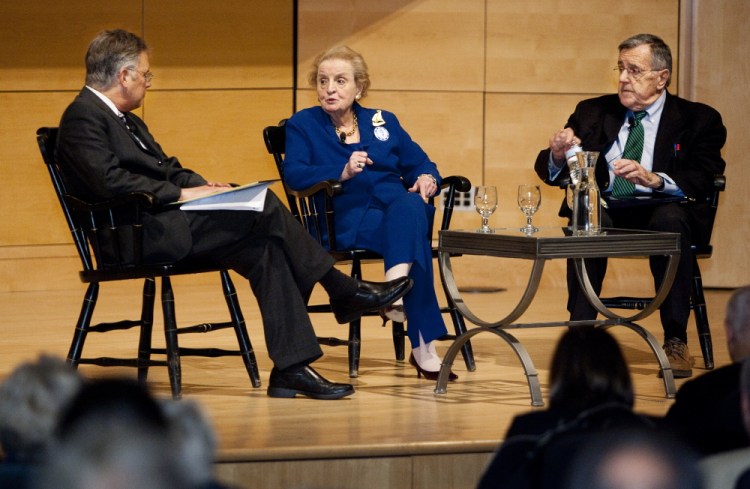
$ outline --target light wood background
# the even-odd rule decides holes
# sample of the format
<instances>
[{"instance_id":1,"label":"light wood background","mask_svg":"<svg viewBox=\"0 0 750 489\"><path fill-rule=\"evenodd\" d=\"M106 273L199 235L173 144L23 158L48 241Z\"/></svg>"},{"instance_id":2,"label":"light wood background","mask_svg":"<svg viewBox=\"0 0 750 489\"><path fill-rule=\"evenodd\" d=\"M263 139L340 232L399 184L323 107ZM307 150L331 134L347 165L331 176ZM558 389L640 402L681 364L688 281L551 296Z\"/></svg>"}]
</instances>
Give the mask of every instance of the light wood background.
<instances>
[{"instance_id":1,"label":"light wood background","mask_svg":"<svg viewBox=\"0 0 750 489\"><path fill-rule=\"evenodd\" d=\"M240 183L275 176L273 164L262 145L261 128L291 114L292 110L316 103L303 79L316 52L340 42L362 52L369 64L374 87L365 104L395 111L409 132L439 164L443 174L464 174L474 182L498 185L501 205L491 221L497 226L520 226L523 217L514 204L516 184L537 181L531 164L551 133L561 127L579 99L616 90L615 66L617 43L635 32L656 32L670 44L676 59L674 93L715 106L723 115L730 134L725 153L729 186L722 199L714 235L715 256L701 265L707 286L733 287L750 281L748 204L741 189L750 183L750 171L740 162L750 149L742 128L748 107L748 37L743 23L750 6L745 0L716 2L635 0L619 6L605 0L463 0L379 0L299 0L298 5L298 77L294 80L293 2L252 0L152 0L74 1L30 0L26 2L3 2L0 8L0 160L4 176L0 238L0 290L59 290L71 284L79 265L33 138L37 127L57 124L61 113L83 84L83 57L89 41L100 29L120 27L142 34L151 47L154 82L141 113L165 149L210 178ZM557 226L560 190L545 186L542 206L534 222ZM616 266L608 279L616 284L650 283L647 267L622 281ZM470 211L456 214L456 227L476 226L478 215ZM562 274L553 275L543 286L563 287ZM517 285L512 270L502 279Z\"/></svg>"}]
</instances>

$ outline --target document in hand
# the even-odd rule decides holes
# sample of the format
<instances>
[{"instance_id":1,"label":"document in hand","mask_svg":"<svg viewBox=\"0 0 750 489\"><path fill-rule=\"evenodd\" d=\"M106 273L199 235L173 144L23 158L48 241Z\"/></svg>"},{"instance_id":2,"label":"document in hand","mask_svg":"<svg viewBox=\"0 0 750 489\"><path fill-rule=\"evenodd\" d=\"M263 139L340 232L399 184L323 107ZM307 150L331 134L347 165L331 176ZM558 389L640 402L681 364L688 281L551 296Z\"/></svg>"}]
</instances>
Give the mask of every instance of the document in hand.
<instances>
[{"instance_id":1,"label":"document in hand","mask_svg":"<svg viewBox=\"0 0 750 489\"><path fill-rule=\"evenodd\" d=\"M208 210L246 210L259 212L263 210L268 187L277 180L265 180L244 185L225 190L206 196L179 202L181 210L187 211Z\"/></svg>"}]
</instances>

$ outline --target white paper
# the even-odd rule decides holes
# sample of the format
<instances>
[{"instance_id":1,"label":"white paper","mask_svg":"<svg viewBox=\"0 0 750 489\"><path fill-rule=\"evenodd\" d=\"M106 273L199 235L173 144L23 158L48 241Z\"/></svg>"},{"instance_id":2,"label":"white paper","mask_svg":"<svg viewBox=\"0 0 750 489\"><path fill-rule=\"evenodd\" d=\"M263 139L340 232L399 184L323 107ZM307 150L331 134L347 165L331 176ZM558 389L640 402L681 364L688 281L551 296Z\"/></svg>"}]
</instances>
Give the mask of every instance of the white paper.
<instances>
[{"instance_id":1,"label":"white paper","mask_svg":"<svg viewBox=\"0 0 750 489\"><path fill-rule=\"evenodd\" d=\"M268 187L277 180L267 180L252 183L217 192L217 193L202 197L179 202L181 210L186 211L211 210L240 210L261 212L263 210Z\"/></svg>"}]
</instances>

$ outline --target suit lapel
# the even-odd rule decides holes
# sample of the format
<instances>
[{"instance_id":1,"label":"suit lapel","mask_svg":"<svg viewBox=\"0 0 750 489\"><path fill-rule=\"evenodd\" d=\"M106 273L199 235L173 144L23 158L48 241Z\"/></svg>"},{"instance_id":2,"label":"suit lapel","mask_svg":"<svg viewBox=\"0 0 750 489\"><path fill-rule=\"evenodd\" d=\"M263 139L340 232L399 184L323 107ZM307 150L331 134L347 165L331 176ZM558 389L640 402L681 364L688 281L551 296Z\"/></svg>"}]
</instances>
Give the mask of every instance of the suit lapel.
<instances>
[{"instance_id":1,"label":"suit lapel","mask_svg":"<svg viewBox=\"0 0 750 489\"><path fill-rule=\"evenodd\" d=\"M682 130L682 117L671 95L668 92L662 112L654 146L653 171L667 171L668 169L670 160L673 154L673 149L675 144L679 144L679 135Z\"/></svg>"},{"instance_id":2,"label":"suit lapel","mask_svg":"<svg viewBox=\"0 0 750 489\"><path fill-rule=\"evenodd\" d=\"M605 135L606 141L603 147L608 148L611 144L617 140L625 115L624 107L620 106L622 108L615 113L606 112L603 130Z\"/></svg>"},{"instance_id":3,"label":"suit lapel","mask_svg":"<svg viewBox=\"0 0 750 489\"><path fill-rule=\"evenodd\" d=\"M138 123L132 114L128 113L129 114L124 114L128 123L128 127L121 121L122 124L128 132L131 138L135 141L139 148L148 153L157 157L159 154L154 148L155 143L147 132L141 128L141 124Z\"/></svg>"},{"instance_id":4,"label":"suit lapel","mask_svg":"<svg viewBox=\"0 0 750 489\"><path fill-rule=\"evenodd\" d=\"M106 104L95 94L89 89L84 87L79 95L91 102L106 113L110 117L126 131L128 130L125 125L121 119L116 115L110 107Z\"/></svg>"},{"instance_id":5,"label":"suit lapel","mask_svg":"<svg viewBox=\"0 0 750 489\"><path fill-rule=\"evenodd\" d=\"M601 153L595 170L596 180L602 189L608 188L610 184L610 175L606 159L605 151L617 140L627 109L620 104L618 96L610 97L610 102L615 104L612 108L604 111L604 116L602 122L601 134L602 140L598 148L591 148Z\"/></svg>"},{"instance_id":6,"label":"suit lapel","mask_svg":"<svg viewBox=\"0 0 750 489\"><path fill-rule=\"evenodd\" d=\"M154 150L149 137L139 136L146 147L145 149L139 142L135 134L128 128L123 120L106 104L99 97L86 87L84 87L81 92L80 95L91 102L113 119L116 123L128 136L136 145L140 150L154 156L159 156L159 154ZM128 119L134 130L139 126L134 122L133 116ZM139 131L140 133L144 133L146 131Z\"/></svg>"}]
</instances>

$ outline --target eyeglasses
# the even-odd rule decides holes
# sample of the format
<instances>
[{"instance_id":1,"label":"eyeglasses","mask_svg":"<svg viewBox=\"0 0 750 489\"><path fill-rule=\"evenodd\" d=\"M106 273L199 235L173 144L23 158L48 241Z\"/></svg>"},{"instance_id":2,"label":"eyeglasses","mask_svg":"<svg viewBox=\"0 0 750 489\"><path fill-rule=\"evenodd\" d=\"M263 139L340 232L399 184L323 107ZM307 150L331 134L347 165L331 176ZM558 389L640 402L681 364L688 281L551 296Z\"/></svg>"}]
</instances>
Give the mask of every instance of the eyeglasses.
<instances>
[{"instance_id":1,"label":"eyeglasses","mask_svg":"<svg viewBox=\"0 0 750 489\"><path fill-rule=\"evenodd\" d=\"M634 81L640 80L646 73L650 72L663 71L659 69L651 69L643 70L637 67L633 66L626 67L622 66L618 66L613 69L619 72L620 76L626 70L628 78Z\"/></svg>"},{"instance_id":2,"label":"eyeglasses","mask_svg":"<svg viewBox=\"0 0 750 489\"><path fill-rule=\"evenodd\" d=\"M143 72L140 71L134 68L126 68L130 71L134 71L142 75L147 83L151 81L154 77L155 76L150 70Z\"/></svg>"}]
</instances>

